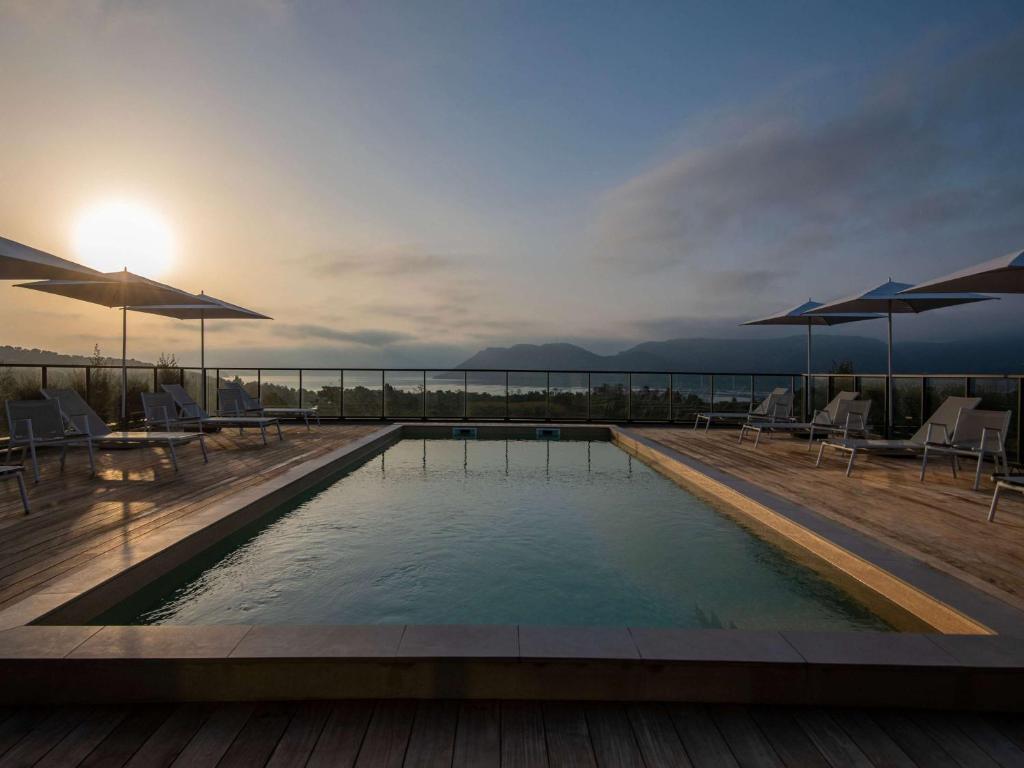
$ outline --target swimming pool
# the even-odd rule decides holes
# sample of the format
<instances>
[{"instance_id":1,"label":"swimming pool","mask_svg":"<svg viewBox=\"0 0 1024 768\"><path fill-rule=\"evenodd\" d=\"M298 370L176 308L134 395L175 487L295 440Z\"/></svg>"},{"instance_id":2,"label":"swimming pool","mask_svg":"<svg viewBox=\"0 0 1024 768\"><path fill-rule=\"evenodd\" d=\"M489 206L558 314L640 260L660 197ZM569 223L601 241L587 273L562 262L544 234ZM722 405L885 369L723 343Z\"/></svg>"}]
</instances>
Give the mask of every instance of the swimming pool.
<instances>
[{"instance_id":1,"label":"swimming pool","mask_svg":"<svg viewBox=\"0 0 1024 768\"><path fill-rule=\"evenodd\" d=\"M287 504L254 529L238 533L104 615L94 623L173 624L512 624L759 629L884 630L892 626L833 583L610 443L598 441L404 439L334 481Z\"/></svg>"}]
</instances>

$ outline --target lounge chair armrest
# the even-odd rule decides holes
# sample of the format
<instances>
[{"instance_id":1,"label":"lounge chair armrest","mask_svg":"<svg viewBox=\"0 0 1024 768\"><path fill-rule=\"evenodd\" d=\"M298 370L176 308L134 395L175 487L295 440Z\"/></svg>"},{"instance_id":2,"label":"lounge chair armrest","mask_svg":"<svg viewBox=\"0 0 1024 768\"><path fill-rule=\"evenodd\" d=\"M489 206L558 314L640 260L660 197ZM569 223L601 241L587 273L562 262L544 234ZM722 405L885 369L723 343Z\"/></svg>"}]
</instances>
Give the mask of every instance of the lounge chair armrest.
<instances>
[{"instance_id":1,"label":"lounge chair armrest","mask_svg":"<svg viewBox=\"0 0 1024 768\"><path fill-rule=\"evenodd\" d=\"M72 430L74 434L89 438L91 438L91 434L87 414L73 414L66 417L71 424Z\"/></svg>"},{"instance_id":2,"label":"lounge chair armrest","mask_svg":"<svg viewBox=\"0 0 1024 768\"><path fill-rule=\"evenodd\" d=\"M11 428L10 439L13 440L34 442L34 435L32 426L32 422L29 417L24 419L16 419L12 421ZM25 429L25 433L21 435L18 434L18 425L22 425Z\"/></svg>"},{"instance_id":3,"label":"lounge chair armrest","mask_svg":"<svg viewBox=\"0 0 1024 768\"><path fill-rule=\"evenodd\" d=\"M982 433L980 441L980 451L998 452L1002 450L1003 444L1003 434L1001 429L994 427L987 426L982 428ZM995 448L988 447L988 439L991 434L995 439Z\"/></svg>"},{"instance_id":4,"label":"lounge chair armrest","mask_svg":"<svg viewBox=\"0 0 1024 768\"><path fill-rule=\"evenodd\" d=\"M832 418L828 411L821 409L815 409L812 419L812 423L824 425L828 426L832 426L833 424Z\"/></svg>"},{"instance_id":5,"label":"lounge chair armrest","mask_svg":"<svg viewBox=\"0 0 1024 768\"><path fill-rule=\"evenodd\" d=\"M866 427L863 415L858 413L847 413L843 431L843 439L848 438L850 430L863 432L866 431Z\"/></svg>"}]
</instances>

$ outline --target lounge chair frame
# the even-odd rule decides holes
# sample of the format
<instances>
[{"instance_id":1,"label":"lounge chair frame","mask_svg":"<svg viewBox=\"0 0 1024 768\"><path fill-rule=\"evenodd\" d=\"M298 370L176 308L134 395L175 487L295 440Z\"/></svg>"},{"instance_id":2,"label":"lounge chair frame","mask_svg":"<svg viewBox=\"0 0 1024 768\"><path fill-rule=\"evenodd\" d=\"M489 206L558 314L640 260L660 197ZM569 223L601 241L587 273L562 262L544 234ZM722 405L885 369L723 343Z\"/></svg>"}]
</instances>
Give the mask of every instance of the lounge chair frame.
<instances>
[{"instance_id":1,"label":"lounge chair frame","mask_svg":"<svg viewBox=\"0 0 1024 768\"><path fill-rule=\"evenodd\" d=\"M91 475L95 473L93 443L86 430L80 429L85 424L78 424L68 418L62 409L60 403L47 400L27 400L23 401L7 401L6 410L10 433L7 446L6 461L10 462L12 451L16 448L27 448L32 462L34 482L39 484L41 477L37 452L37 448L50 446L61 448L60 471L64 471L68 447L83 446L87 448ZM76 428L68 429L69 421Z\"/></svg>"},{"instance_id":2,"label":"lounge chair frame","mask_svg":"<svg viewBox=\"0 0 1024 768\"><path fill-rule=\"evenodd\" d=\"M809 432L808 451L811 450L816 430L841 431L847 427L846 410L844 403L857 400L858 392L842 391L823 409L816 410L810 422L798 422L787 420L749 421L741 427L739 440L741 444L748 433L755 435L754 448L758 446L761 433L767 430L770 438L776 432ZM866 430L866 413L865 415L865 432Z\"/></svg>"},{"instance_id":3,"label":"lounge chair frame","mask_svg":"<svg viewBox=\"0 0 1024 768\"><path fill-rule=\"evenodd\" d=\"M788 388L777 387L769 395L756 405L751 404L746 412L704 412L696 414L693 429L697 430L702 421L706 424L703 431L708 432L712 421L737 422L751 423L761 420L783 420L787 418L792 418L793 400L792 392Z\"/></svg>"},{"instance_id":4,"label":"lounge chair frame","mask_svg":"<svg viewBox=\"0 0 1024 768\"><path fill-rule=\"evenodd\" d=\"M0 465L0 479L5 479L14 478L17 484L25 515L30 514L30 507L24 477L24 467L17 465Z\"/></svg>"},{"instance_id":5,"label":"lounge chair frame","mask_svg":"<svg viewBox=\"0 0 1024 768\"><path fill-rule=\"evenodd\" d=\"M309 408L280 406L265 407L259 399L253 397L240 382L236 381L225 382L225 388L236 388L240 391L246 414L253 413L264 416L282 418L300 418L304 421L308 432L311 428L310 419L315 419L317 426L322 426L318 407Z\"/></svg>"},{"instance_id":6,"label":"lounge chair frame","mask_svg":"<svg viewBox=\"0 0 1024 768\"><path fill-rule=\"evenodd\" d=\"M196 424L202 433L206 427L233 427L239 429L240 434L247 428L255 428L260 430L263 445L268 445L267 434L267 428L275 425L280 442L284 440L280 422L277 418L239 415L225 415L209 416L201 406L192 399L180 384L163 384L162 389L171 396L179 410L179 418L187 422ZM218 395L224 390L218 389Z\"/></svg>"},{"instance_id":7,"label":"lounge chair frame","mask_svg":"<svg viewBox=\"0 0 1024 768\"><path fill-rule=\"evenodd\" d=\"M986 411L971 409L961 409L951 435L945 425L930 424L925 442L919 479L924 482L930 454L950 455L953 477L957 477L958 457L976 458L977 463L972 490L979 490L983 463L987 454L991 457L997 473L1001 462L1004 472L1008 472L1008 463L1005 450L1005 441L1012 415L1012 411ZM942 441L935 440L938 426L942 429Z\"/></svg>"},{"instance_id":8,"label":"lounge chair frame","mask_svg":"<svg viewBox=\"0 0 1024 768\"><path fill-rule=\"evenodd\" d=\"M996 474L994 477L996 483L987 518L988 523L994 522L995 517L999 501L1004 491L1014 491L1020 493L1024 493L1024 475L1002 475Z\"/></svg>"}]
</instances>

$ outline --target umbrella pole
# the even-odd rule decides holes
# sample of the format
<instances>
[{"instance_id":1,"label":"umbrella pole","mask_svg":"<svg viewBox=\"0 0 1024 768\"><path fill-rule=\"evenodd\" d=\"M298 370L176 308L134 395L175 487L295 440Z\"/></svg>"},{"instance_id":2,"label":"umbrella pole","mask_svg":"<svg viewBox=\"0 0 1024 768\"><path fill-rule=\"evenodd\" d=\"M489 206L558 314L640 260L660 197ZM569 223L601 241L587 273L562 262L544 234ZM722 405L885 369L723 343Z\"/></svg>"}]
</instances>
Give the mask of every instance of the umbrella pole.
<instances>
[{"instance_id":1,"label":"umbrella pole","mask_svg":"<svg viewBox=\"0 0 1024 768\"><path fill-rule=\"evenodd\" d=\"M122 307L122 365L121 388L121 418L122 428L126 428L127 420L127 412L126 408L127 396L126 342L127 328L127 307Z\"/></svg>"},{"instance_id":2,"label":"umbrella pole","mask_svg":"<svg viewBox=\"0 0 1024 768\"><path fill-rule=\"evenodd\" d=\"M888 369L887 382L887 423L886 432L888 437L892 437L893 419L893 396L894 392L893 381L893 348L892 315L891 304L890 302L888 314L888 350L887 365Z\"/></svg>"},{"instance_id":3,"label":"umbrella pole","mask_svg":"<svg viewBox=\"0 0 1024 768\"><path fill-rule=\"evenodd\" d=\"M200 318L201 336L201 368L202 390L202 400L204 410L208 410L207 381L205 363L205 317L201 314Z\"/></svg>"},{"instance_id":4,"label":"umbrella pole","mask_svg":"<svg viewBox=\"0 0 1024 768\"><path fill-rule=\"evenodd\" d=\"M805 404L804 411L809 420L811 412L811 384L812 362L812 323L808 319L807 326L807 378L805 384Z\"/></svg>"}]
</instances>

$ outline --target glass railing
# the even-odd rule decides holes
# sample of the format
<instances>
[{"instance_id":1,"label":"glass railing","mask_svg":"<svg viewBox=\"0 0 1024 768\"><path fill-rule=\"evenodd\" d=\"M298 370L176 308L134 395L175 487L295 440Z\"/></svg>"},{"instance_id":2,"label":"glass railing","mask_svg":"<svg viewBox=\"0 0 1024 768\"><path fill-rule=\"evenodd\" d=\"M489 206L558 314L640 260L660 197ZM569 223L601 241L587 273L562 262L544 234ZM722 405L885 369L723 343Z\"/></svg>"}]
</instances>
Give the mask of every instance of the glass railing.
<instances>
[{"instance_id":1,"label":"glass railing","mask_svg":"<svg viewBox=\"0 0 1024 768\"><path fill-rule=\"evenodd\" d=\"M664 423L692 423L697 412L711 410L744 412L779 386L794 390L797 417L804 418L824 406L841 390L854 390L872 401L870 424L877 433L885 432L886 382L885 375L815 374L808 380L804 374L740 374L732 373L426 369L222 368L159 368L132 366L128 369L127 405L129 422L142 421L141 392L158 391L162 383L179 383L210 412L217 411L217 388L235 381L268 406L316 406L324 420L493 420ZM1023 375L937 375L897 374L893 382L893 436L910 436L948 395L981 396L981 408L1013 411L1007 450L1015 457L1021 456L1021 403ZM119 366L83 366L0 364L0 401L39 398L42 386L78 390L104 419L114 424L120 414L121 378ZM7 433L6 416L0 408L0 436Z\"/></svg>"}]
</instances>

